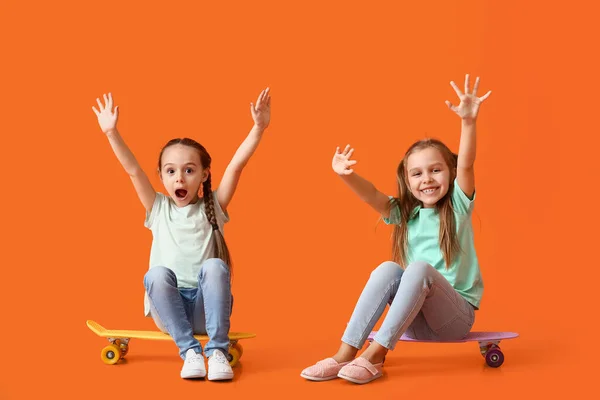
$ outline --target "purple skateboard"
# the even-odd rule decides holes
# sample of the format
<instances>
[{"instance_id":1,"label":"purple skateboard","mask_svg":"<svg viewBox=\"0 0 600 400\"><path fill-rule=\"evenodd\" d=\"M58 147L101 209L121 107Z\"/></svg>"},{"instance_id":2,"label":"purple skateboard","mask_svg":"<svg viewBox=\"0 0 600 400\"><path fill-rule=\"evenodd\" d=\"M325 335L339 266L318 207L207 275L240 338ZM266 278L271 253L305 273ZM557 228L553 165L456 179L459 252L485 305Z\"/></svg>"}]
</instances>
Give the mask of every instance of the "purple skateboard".
<instances>
[{"instance_id":1,"label":"purple skateboard","mask_svg":"<svg viewBox=\"0 0 600 400\"><path fill-rule=\"evenodd\" d=\"M409 337L404 334L398 341L429 343L459 343L475 341L479 343L480 352L485 359L488 366L496 368L499 367L504 363L504 356L499 346L500 341L515 338L519 336L517 333L509 332L470 332L466 337L460 340L443 341L414 339ZM372 342L377 331L373 331L367 338L368 342Z\"/></svg>"}]
</instances>

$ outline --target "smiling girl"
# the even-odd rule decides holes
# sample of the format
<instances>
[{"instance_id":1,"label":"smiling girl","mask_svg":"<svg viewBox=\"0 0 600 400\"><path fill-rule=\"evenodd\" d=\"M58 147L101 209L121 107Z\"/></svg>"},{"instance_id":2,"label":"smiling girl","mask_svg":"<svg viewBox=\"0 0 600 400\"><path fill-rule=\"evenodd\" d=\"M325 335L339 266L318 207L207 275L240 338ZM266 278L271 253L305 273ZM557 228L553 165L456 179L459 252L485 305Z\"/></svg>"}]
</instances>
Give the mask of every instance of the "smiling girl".
<instances>
[{"instance_id":1,"label":"smiling girl","mask_svg":"<svg viewBox=\"0 0 600 400\"><path fill-rule=\"evenodd\" d=\"M345 331L337 353L303 370L301 376L309 380L322 381L339 377L355 383L366 383L382 376L383 362L388 351L393 350L398 340L404 333L411 338L433 340L459 340L470 332L483 292L483 283L474 246L471 218L475 198L474 167L476 148L476 121L480 105L492 92L477 98L479 78L475 82L473 93L469 92L469 78L467 74L464 93L451 81L452 86L461 100L457 107L446 101L446 105L461 118L462 128L458 157L440 141L432 139L421 140L410 146L397 168L398 197L388 196L376 189L374 185L356 174L352 168L357 162L350 159L354 150L348 145L341 153L337 147L332 163L333 169L354 192L381 215L386 224L394 224L393 261L384 262L373 271L360 296ZM370 346L359 357L354 358L389 304L388 313Z\"/></svg>"}]
</instances>

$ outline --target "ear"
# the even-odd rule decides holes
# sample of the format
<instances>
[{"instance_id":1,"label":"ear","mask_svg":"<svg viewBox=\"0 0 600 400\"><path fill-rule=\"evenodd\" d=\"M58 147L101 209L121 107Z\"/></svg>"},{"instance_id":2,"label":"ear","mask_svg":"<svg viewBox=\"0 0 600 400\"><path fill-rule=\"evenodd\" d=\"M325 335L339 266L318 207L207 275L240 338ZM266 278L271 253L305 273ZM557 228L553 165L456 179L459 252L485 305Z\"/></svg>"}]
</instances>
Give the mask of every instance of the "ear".
<instances>
[{"instance_id":1,"label":"ear","mask_svg":"<svg viewBox=\"0 0 600 400\"><path fill-rule=\"evenodd\" d=\"M162 175L160 169L157 169L157 172L159 177L161 181L162 183L163 181Z\"/></svg>"},{"instance_id":2,"label":"ear","mask_svg":"<svg viewBox=\"0 0 600 400\"><path fill-rule=\"evenodd\" d=\"M202 183L203 183L207 180L210 173L210 169L205 169L203 172Z\"/></svg>"}]
</instances>

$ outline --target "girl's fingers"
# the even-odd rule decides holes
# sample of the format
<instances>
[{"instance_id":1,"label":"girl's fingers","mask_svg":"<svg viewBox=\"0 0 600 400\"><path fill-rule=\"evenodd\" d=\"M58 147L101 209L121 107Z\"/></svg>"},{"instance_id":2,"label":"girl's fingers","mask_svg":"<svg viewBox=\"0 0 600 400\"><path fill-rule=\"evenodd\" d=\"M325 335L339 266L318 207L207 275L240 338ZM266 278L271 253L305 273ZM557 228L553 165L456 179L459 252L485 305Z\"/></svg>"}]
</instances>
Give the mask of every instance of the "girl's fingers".
<instances>
[{"instance_id":1,"label":"girl's fingers","mask_svg":"<svg viewBox=\"0 0 600 400\"><path fill-rule=\"evenodd\" d=\"M346 175L349 175L353 173L355 171L352 169L348 169L344 171L345 176Z\"/></svg>"},{"instance_id":2,"label":"girl's fingers","mask_svg":"<svg viewBox=\"0 0 600 400\"><path fill-rule=\"evenodd\" d=\"M104 108L100 100L99 99L98 97L97 99L97 103L99 107L100 112L102 112Z\"/></svg>"},{"instance_id":3,"label":"girl's fingers","mask_svg":"<svg viewBox=\"0 0 600 400\"><path fill-rule=\"evenodd\" d=\"M118 112L119 106L116 106L115 109L114 113L115 117L116 120L118 117Z\"/></svg>"},{"instance_id":4,"label":"girl's fingers","mask_svg":"<svg viewBox=\"0 0 600 400\"><path fill-rule=\"evenodd\" d=\"M93 105L92 108L97 117L100 115L99 111L97 110L96 109Z\"/></svg>"},{"instance_id":5,"label":"girl's fingers","mask_svg":"<svg viewBox=\"0 0 600 400\"><path fill-rule=\"evenodd\" d=\"M491 91L488 91L485 95L480 98L480 102L481 100L482 102L486 99L488 98L491 93Z\"/></svg>"},{"instance_id":6,"label":"girl's fingers","mask_svg":"<svg viewBox=\"0 0 600 400\"><path fill-rule=\"evenodd\" d=\"M470 79L469 74L466 74L465 79L465 88L464 93L467 94L469 93L470 81Z\"/></svg>"},{"instance_id":7,"label":"girl's fingers","mask_svg":"<svg viewBox=\"0 0 600 400\"><path fill-rule=\"evenodd\" d=\"M339 152L340 149L338 145L336 148L336 154L335 152L336 156L338 154L340 154L340 150Z\"/></svg>"},{"instance_id":8,"label":"girl's fingers","mask_svg":"<svg viewBox=\"0 0 600 400\"><path fill-rule=\"evenodd\" d=\"M452 80L450 83L450 84L453 88L458 96L461 97L463 94L458 87Z\"/></svg>"},{"instance_id":9,"label":"girl's fingers","mask_svg":"<svg viewBox=\"0 0 600 400\"><path fill-rule=\"evenodd\" d=\"M353 147L348 153L347 156L347 158L350 158L354 151Z\"/></svg>"},{"instance_id":10,"label":"girl's fingers","mask_svg":"<svg viewBox=\"0 0 600 400\"><path fill-rule=\"evenodd\" d=\"M472 91L473 96L475 96L477 95L477 91L479 86L480 79L481 78L477 77L475 82L473 92Z\"/></svg>"},{"instance_id":11,"label":"girl's fingers","mask_svg":"<svg viewBox=\"0 0 600 400\"><path fill-rule=\"evenodd\" d=\"M446 100L445 103L448 107L451 110L455 112L456 112L456 108L451 102Z\"/></svg>"},{"instance_id":12,"label":"girl's fingers","mask_svg":"<svg viewBox=\"0 0 600 400\"><path fill-rule=\"evenodd\" d=\"M349 166L354 165L358 162L355 160L350 160L346 162L346 166Z\"/></svg>"},{"instance_id":13,"label":"girl's fingers","mask_svg":"<svg viewBox=\"0 0 600 400\"><path fill-rule=\"evenodd\" d=\"M348 143L347 145L342 153L345 156L350 148L350 146Z\"/></svg>"},{"instance_id":14,"label":"girl's fingers","mask_svg":"<svg viewBox=\"0 0 600 400\"><path fill-rule=\"evenodd\" d=\"M269 91L270 93L270 88L267 87L263 92L262 95L261 100L261 104L263 104L267 106L270 104L270 98Z\"/></svg>"}]
</instances>

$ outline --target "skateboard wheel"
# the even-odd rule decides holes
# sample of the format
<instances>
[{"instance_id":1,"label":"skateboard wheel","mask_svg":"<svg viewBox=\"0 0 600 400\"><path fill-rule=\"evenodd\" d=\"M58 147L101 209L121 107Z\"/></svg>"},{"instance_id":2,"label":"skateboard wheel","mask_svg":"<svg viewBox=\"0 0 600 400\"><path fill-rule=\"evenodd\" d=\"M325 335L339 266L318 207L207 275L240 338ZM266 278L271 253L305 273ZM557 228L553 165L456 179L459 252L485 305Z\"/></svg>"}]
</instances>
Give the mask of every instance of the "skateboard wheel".
<instances>
[{"instance_id":1,"label":"skateboard wheel","mask_svg":"<svg viewBox=\"0 0 600 400\"><path fill-rule=\"evenodd\" d=\"M124 358L125 356L128 352L128 343L119 339L116 339L112 344L118 347L120 351L120 359Z\"/></svg>"},{"instance_id":2,"label":"skateboard wheel","mask_svg":"<svg viewBox=\"0 0 600 400\"><path fill-rule=\"evenodd\" d=\"M121 351L120 351L118 346L112 344L103 348L101 352L101 358L104 363L109 365L116 364L121 357Z\"/></svg>"},{"instance_id":3,"label":"skateboard wheel","mask_svg":"<svg viewBox=\"0 0 600 400\"><path fill-rule=\"evenodd\" d=\"M485 358L487 353L491 350L495 348L500 349L498 345L493 343L488 343L490 344L487 344L480 346L480 351L481 355Z\"/></svg>"},{"instance_id":4,"label":"skateboard wheel","mask_svg":"<svg viewBox=\"0 0 600 400\"><path fill-rule=\"evenodd\" d=\"M229 363L231 367L235 366L238 362L241 356L241 354L238 348L239 344L235 346L230 348L228 357Z\"/></svg>"},{"instance_id":5,"label":"skateboard wheel","mask_svg":"<svg viewBox=\"0 0 600 400\"><path fill-rule=\"evenodd\" d=\"M485 357L487 365L494 368L500 367L503 363L504 361L504 357L502 352L498 347L490 349L486 354Z\"/></svg>"},{"instance_id":6,"label":"skateboard wheel","mask_svg":"<svg viewBox=\"0 0 600 400\"><path fill-rule=\"evenodd\" d=\"M232 347L237 349L239 353L239 358L241 358L243 354L243 348L241 344L239 343L235 343Z\"/></svg>"}]
</instances>

